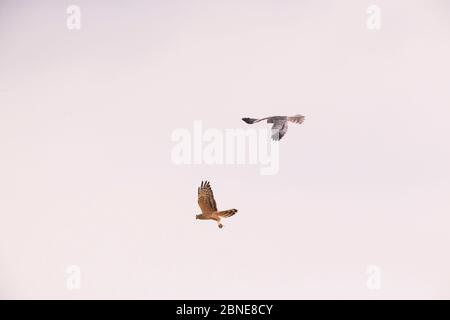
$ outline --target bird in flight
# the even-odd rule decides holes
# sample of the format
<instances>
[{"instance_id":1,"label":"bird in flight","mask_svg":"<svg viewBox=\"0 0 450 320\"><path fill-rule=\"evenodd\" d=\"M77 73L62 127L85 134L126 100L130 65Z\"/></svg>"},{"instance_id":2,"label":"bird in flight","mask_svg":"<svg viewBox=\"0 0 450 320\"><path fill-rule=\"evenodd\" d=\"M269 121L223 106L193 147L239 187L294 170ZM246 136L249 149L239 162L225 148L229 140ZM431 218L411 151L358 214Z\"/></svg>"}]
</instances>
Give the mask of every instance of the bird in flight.
<instances>
[{"instance_id":1,"label":"bird in flight","mask_svg":"<svg viewBox=\"0 0 450 320\"><path fill-rule=\"evenodd\" d=\"M218 227L222 228L223 226L221 222L221 218L227 218L232 216L239 210L233 209L222 211L218 211L215 199L209 182L207 181L203 182L202 180L201 185L198 189L198 203L201 209L202 213L197 215L196 214L196 219L205 220L214 220L218 223Z\"/></svg>"},{"instance_id":2,"label":"bird in flight","mask_svg":"<svg viewBox=\"0 0 450 320\"><path fill-rule=\"evenodd\" d=\"M293 116L275 116L258 119L250 118L242 118L243 121L249 124L253 124L267 119L267 123L273 123L272 130L272 139L276 141L280 140L286 133L288 129L288 121L299 124L303 123L305 117L301 115L297 115Z\"/></svg>"}]
</instances>

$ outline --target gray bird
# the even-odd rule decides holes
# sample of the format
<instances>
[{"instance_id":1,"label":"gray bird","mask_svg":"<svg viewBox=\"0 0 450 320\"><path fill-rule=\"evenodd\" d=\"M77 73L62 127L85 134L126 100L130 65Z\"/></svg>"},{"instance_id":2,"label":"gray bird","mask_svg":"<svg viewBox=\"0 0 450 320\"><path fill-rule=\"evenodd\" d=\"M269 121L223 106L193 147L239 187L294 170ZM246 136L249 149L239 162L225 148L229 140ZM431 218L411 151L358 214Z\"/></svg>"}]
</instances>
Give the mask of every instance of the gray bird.
<instances>
[{"instance_id":1,"label":"gray bird","mask_svg":"<svg viewBox=\"0 0 450 320\"><path fill-rule=\"evenodd\" d=\"M258 119L250 118L242 118L243 121L249 124L253 124L267 119L267 123L273 123L272 130L272 139L276 141L280 140L286 133L288 129L288 121L299 124L303 123L305 117L301 115L297 115L293 116L275 116Z\"/></svg>"}]
</instances>

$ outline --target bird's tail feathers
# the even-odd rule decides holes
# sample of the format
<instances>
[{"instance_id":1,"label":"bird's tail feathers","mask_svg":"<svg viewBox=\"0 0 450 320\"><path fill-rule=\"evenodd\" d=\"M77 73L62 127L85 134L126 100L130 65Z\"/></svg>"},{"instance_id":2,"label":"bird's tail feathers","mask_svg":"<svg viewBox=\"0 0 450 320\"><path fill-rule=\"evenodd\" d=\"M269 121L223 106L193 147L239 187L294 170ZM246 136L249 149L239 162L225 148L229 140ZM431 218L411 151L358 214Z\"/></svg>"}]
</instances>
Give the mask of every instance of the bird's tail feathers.
<instances>
[{"instance_id":1,"label":"bird's tail feathers","mask_svg":"<svg viewBox=\"0 0 450 320\"><path fill-rule=\"evenodd\" d=\"M252 118L242 118L243 121L249 124L252 124L258 121L258 119Z\"/></svg>"},{"instance_id":2,"label":"bird's tail feathers","mask_svg":"<svg viewBox=\"0 0 450 320\"><path fill-rule=\"evenodd\" d=\"M238 210L236 209L232 209L228 210L222 211L217 212L217 215L221 217L227 218L232 216L237 213Z\"/></svg>"},{"instance_id":3,"label":"bird's tail feathers","mask_svg":"<svg viewBox=\"0 0 450 320\"><path fill-rule=\"evenodd\" d=\"M294 115L296 116L292 116L288 117L288 121L290 121L294 123L300 124L304 122L305 117L302 115Z\"/></svg>"}]
</instances>

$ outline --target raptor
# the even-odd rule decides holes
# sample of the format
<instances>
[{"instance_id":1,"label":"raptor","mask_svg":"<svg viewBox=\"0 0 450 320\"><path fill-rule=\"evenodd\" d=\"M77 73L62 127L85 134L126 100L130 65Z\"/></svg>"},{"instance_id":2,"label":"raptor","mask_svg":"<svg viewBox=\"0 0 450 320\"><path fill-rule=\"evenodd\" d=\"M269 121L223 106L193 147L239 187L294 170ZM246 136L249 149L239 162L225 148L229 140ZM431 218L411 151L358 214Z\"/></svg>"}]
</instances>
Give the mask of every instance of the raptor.
<instances>
[{"instance_id":1,"label":"raptor","mask_svg":"<svg viewBox=\"0 0 450 320\"><path fill-rule=\"evenodd\" d=\"M210 185L210 182L207 181L203 182L202 180L201 185L198 189L198 203L202 213L196 215L196 219L203 220L213 220L217 222L219 228L223 228L223 224L221 223L221 219L230 217L236 214L238 210L234 209L231 209L223 211L218 211L216 203L213 192Z\"/></svg>"},{"instance_id":2,"label":"raptor","mask_svg":"<svg viewBox=\"0 0 450 320\"><path fill-rule=\"evenodd\" d=\"M259 119L251 118L242 118L243 121L249 124L253 124L262 121L267 120L267 123L273 124L272 129L272 140L278 141L285 135L288 129L288 121L298 124L302 124L305 118L303 115L295 115L293 116L277 116L267 117Z\"/></svg>"}]
</instances>

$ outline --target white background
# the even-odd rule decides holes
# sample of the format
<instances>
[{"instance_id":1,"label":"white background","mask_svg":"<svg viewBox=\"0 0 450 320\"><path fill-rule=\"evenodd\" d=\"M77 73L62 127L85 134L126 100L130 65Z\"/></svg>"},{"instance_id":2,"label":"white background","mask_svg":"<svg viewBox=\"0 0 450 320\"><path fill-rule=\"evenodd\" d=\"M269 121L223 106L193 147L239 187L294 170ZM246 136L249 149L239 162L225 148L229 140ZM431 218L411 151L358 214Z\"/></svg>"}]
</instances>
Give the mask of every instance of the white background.
<instances>
[{"instance_id":1,"label":"white background","mask_svg":"<svg viewBox=\"0 0 450 320\"><path fill-rule=\"evenodd\" d=\"M449 137L450 5L444 0L314 1L261 0L217 1L10 1L0 0L0 298L28 298L137 298L148 299L283 298L290 299L313 298L450 298L450 260L448 254L450 215L450 158ZM303 126L292 125L280 144L280 174L262 177L257 166L176 166L171 161L171 133L178 128L192 128L193 120L201 120L207 129L248 128L239 118L299 114L307 116ZM219 209L239 208L220 231L214 222L198 221L197 188L203 179L211 180ZM81 31L68 31L66 9L71 3L81 6ZM382 30L368 30L366 8L375 3L382 9ZM382 269L382 290L368 290L366 268L373 263ZM80 265L82 274L81 290L66 289L67 266Z\"/></svg>"}]
</instances>

